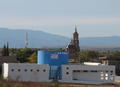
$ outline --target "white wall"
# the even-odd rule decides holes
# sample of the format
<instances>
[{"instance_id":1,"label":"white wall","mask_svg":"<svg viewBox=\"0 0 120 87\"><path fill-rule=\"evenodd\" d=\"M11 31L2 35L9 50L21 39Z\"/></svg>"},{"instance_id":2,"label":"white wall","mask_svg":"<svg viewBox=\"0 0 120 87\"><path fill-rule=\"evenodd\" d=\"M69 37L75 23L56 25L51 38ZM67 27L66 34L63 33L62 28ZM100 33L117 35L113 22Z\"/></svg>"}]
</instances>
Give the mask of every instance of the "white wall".
<instances>
[{"instance_id":1,"label":"white wall","mask_svg":"<svg viewBox=\"0 0 120 87\"><path fill-rule=\"evenodd\" d=\"M93 84L110 83L114 82L115 70L115 66L99 65L95 66L85 65L63 65L61 66L62 74L62 80L58 80L61 82L78 83L84 83ZM3 75L4 79L12 80L23 81L41 82L48 82L52 80L49 80L49 74L50 66L48 65L29 64L25 63L4 63L3 66Z\"/></svg>"},{"instance_id":2,"label":"white wall","mask_svg":"<svg viewBox=\"0 0 120 87\"><path fill-rule=\"evenodd\" d=\"M8 77L8 64L6 63L4 63L2 67L2 72L4 79L7 79Z\"/></svg>"},{"instance_id":3,"label":"white wall","mask_svg":"<svg viewBox=\"0 0 120 87\"><path fill-rule=\"evenodd\" d=\"M46 82L50 81L49 78L49 65L43 65L33 64L19 63L6 63L8 64L4 63L3 66L3 76L6 80L6 78L9 80L25 81L40 82Z\"/></svg>"},{"instance_id":4,"label":"white wall","mask_svg":"<svg viewBox=\"0 0 120 87\"><path fill-rule=\"evenodd\" d=\"M114 82L114 78L113 78L115 75L115 67L113 66L99 65L95 66L81 65L63 65L62 68L62 78L61 82L66 82L81 83L79 82L84 83L94 83L92 84L96 83L94 84L101 83L110 83Z\"/></svg>"}]
</instances>

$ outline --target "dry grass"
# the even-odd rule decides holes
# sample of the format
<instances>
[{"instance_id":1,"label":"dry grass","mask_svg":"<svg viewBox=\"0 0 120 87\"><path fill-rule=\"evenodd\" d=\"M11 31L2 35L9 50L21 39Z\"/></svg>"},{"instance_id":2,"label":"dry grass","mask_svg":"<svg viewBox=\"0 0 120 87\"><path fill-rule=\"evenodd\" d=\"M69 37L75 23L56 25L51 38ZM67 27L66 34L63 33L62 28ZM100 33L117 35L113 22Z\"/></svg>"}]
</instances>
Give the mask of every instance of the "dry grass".
<instances>
[{"instance_id":1,"label":"dry grass","mask_svg":"<svg viewBox=\"0 0 120 87\"><path fill-rule=\"evenodd\" d=\"M72 84L68 83L64 83L52 82L49 83L45 82L20 82L12 81L0 80L0 87L120 87L120 84L111 84L97 85L90 85L78 84L74 84L70 83Z\"/></svg>"}]
</instances>

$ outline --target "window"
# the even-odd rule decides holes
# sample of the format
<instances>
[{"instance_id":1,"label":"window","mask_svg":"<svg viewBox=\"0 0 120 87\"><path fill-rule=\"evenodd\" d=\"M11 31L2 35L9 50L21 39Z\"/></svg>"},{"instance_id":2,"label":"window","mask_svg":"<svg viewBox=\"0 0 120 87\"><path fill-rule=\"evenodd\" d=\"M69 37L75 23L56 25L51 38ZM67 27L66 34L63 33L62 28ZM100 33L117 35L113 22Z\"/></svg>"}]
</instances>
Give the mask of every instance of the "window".
<instances>
[{"instance_id":1,"label":"window","mask_svg":"<svg viewBox=\"0 0 120 87\"><path fill-rule=\"evenodd\" d=\"M70 67L66 67L67 71L69 68Z\"/></svg>"},{"instance_id":2,"label":"window","mask_svg":"<svg viewBox=\"0 0 120 87\"><path fill-rule=\"evenodd\" d=\"M38 72L41 70L37 69L37 73Z\"/></svg>"},{"instance_id":3,"label":"window","mask_svg":"<svg viewBox=\"0 0 120 87\"><path fill-rule=\"evenodd\" d=\"M18 69L19 72L22 70Z\"/></svg>"},{"instance_id":4,"label":"window","mask_svg":"<svg viewBox=\"0 0 120 87\"><path fill-rule=\"evenodd\" d=\"M108 80L108 77L105 77L105 80Z\"/></svg>"},{"instance_id":5,"label":"window","mask_svg":"<svg viewBox=\"0 0 120 87\"><path fill-rule=\"evenodd\" d=\"M108 71L105 72L108 73Z\"/></svg>"},{"instance_id":6,"label":"window","mask_svg":"<svg viewBox=\"0 0 120 87\"><path fill-rule=\"evenodd\" d=\"M98 72L96 70L92 70L91 72Z\"/></svg>"},{"instance_id":7,"label":"window","mask_svg":"<svg viewBox=\"0 0 120 87\"><path fill-rule=\"evenodd\" d=\"M29 70L32 72L33 70L34 69Z\"/></svg>"},{"instance_id":8,"label":"window","mask_svg":"<svg viewBox=\"0 0 120 87\"><path fill-rule=\"evenodd\" d=\"M15 69L11 69L12 73L14 70Z\"/></svg>"},{"instance_id":9,"label":"window","mask_svg":"<svg viewBox=\"0 0 120 87\"><path fill-rule=\"evenodd\" d=\"M69 73L70 72L66 72L67 76Z\"/></svg>"},{"instance_id":10,"label":"window","mask_svg":"<svg viewBox=\"0 0 120 87\"><path fill-rule=\"evenodd\" d=\"M26 72L27 72L27 69L23 70Z\"/></svg>"},{"instance_id":11,"label":"window","mask_svg":"<svg viewBox=\"0 0 120 87\"><path fill-rule=\"evenodd\" d=\"M84 70L83 72L88 72L88 70Z\"/></svg>"},{"instance_id":12,"label":"window","mask_svg":"<svg viewBox=\"0 0 120 87\"><path fill-rule=\"evenodd\" d=\"M79 70L73 70L73 72L82 72Z\"/></svg>"},{"instance_id":13,"label":"window","mask_svg":"<svg viewBox=\"0 0 120 87\"><path fill-rule=\"evenodd\" d=\"M108 73L107 73L104 75L108 77Z\"/></svg>"},{"instance_id":14,"label":"window","mask_svg":"<svg viewBox=\"0 0 120 87\"><path fill-rule=\"evenodd\" d=\"M46 72L45 68L43 71L44 72Z\"/></svg>"},{"instance_id":15,"label":"window","mask_svg":"<svg viewBox=\"0 0 120 87\"><path fill-rule=\"evenodd\" d=\"M113 71L110 72L113 73Z\"/></svg>"}]
</instances>

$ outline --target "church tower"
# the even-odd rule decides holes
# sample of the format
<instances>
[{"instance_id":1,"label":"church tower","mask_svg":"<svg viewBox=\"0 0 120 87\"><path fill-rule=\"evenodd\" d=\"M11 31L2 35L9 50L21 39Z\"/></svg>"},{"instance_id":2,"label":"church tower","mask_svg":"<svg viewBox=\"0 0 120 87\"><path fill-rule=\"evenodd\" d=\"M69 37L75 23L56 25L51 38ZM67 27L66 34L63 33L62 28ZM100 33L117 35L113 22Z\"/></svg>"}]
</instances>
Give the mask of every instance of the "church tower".
<instances>
[{"instance_id":1,"label":"church tower","mask_svg":"<svg viewBox=\"0 0 120 87\"><path fill-rule=\"evenodd\" d=\"M75 25L75 32L73 34L73 42L76 47L78 52L80 51L79 40L79 35L77 31L77 27Z\"/></svg>"},{"instance_id":2,"label":"church tower","mask_svg":"<svg viewBox=\"0 0 120 87\"><path fill-rule=\"evenodd\" d=\"M75 32L73 34L73 39L72 37L71 41L67 47L67 51L69 52L69 58L70 62L77 62L79 58L80 52L79 39L79 35L77 31L77 27L75 25Z\"/></svg>"}]
</instances>

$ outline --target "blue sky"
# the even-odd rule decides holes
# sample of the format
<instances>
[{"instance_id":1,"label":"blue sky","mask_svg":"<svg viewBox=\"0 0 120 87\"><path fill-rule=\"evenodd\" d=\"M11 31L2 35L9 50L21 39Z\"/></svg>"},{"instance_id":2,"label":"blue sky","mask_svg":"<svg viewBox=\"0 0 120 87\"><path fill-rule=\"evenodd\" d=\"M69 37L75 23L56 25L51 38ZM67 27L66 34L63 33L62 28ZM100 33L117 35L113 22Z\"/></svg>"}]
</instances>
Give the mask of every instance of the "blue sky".
<instances>
[{"instance_id":1,"label":"blue sky","mask_svg":"<svg viewBox=\"0 0 120 87\"><path fill-rule=\"evenodd\" d=\"M4 27L18 29L24 28L26 29L39 30L55 34L63 35L64 36L71 37L71 35L74 30L75 23L77 25L79 33L80 33L80 37L90 37L109 36L120 36L120 0L0 0L0 27Z\"/></svg>"}]
</instances>

